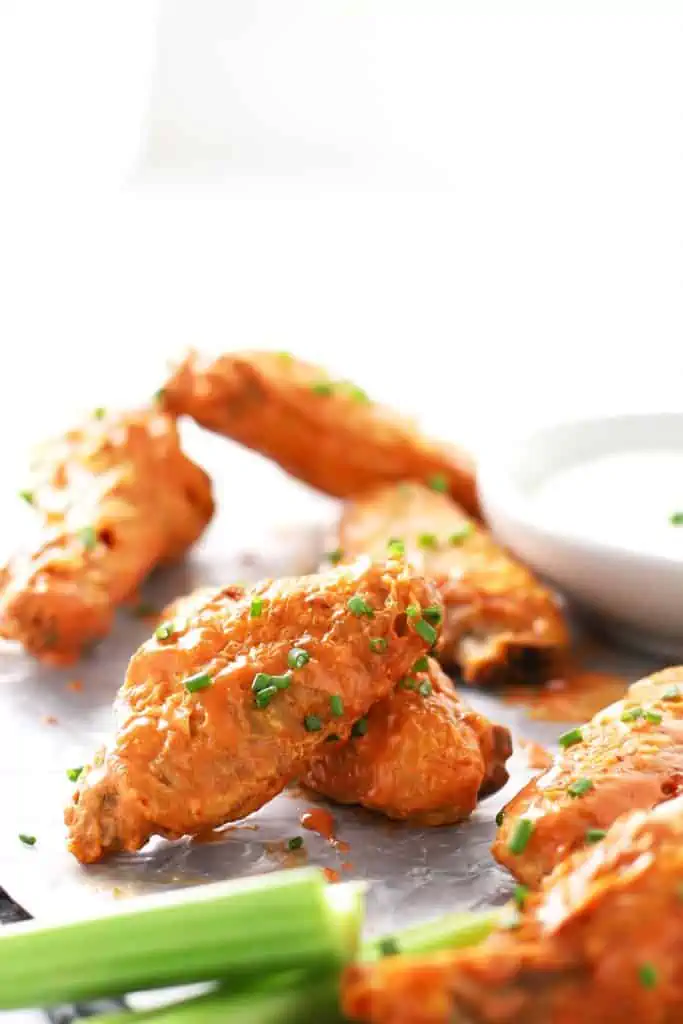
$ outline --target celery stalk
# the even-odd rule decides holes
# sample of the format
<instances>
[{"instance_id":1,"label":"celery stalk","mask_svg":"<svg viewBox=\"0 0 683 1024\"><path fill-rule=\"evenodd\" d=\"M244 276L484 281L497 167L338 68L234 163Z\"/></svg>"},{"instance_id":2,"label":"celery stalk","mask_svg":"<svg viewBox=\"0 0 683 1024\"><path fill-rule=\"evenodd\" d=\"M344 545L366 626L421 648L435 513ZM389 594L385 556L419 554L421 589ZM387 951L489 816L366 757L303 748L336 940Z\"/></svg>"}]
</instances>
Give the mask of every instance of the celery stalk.
<instances>
[{"instance_id":1,"label":"celery stalk","mask_svg":"<svg viewBox=\"0 0 683 1024\"><path fill-rule=\"evenodd\" d=\"M97 918L44 925L29 921L0 929L0 1010L81 1000L143 989L217 979L246 979L255 973L268 974L302 966L314 973L339 969L356 951L363 910L362 886L352 883L330 886L319 869L302 869L270 874L237 882L218 883L121 904L113 911Z\"/></svg>"},{"instance_id":2,"label":"celery stalk","mask_svg":"<svg viewBox=\"0 0 683 1024\"><path fill-rule=\"evenodd\" d=\"M152 1010L117 1014L94 1018L92 1024L306 1024L310 1022L330 1024L341 1020L338 1004L339 977L337 973L314 978L307 972L299 971L273 977L265 984L257 984L235 993L224 987L206 995ZM365 942L361 948L361 959L372 960L382 957L387 938L402 953L417 955L450 948L462 948L479 944L492 932L500 919L500 911L488 911L479 913L464 912L445 915L433 921L401 930L390 936Z\"/></svg>"}]
</instances>

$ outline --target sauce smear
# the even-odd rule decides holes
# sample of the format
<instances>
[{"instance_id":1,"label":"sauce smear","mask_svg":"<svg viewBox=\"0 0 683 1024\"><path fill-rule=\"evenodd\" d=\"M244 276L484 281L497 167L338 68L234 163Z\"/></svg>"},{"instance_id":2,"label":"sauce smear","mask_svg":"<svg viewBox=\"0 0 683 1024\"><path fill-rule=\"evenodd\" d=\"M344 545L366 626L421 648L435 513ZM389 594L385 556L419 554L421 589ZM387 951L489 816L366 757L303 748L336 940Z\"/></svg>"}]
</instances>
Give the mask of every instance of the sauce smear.
<instances>
[{"instance_id":1,"label":"sauce smear","mask_svg":"<svg viewBox=\"0 0 683 1024\"><path fill-rule=\"evenodd\" d=\"M336 828L334 819L331 813L327 810L323 808L314 808L303 813L300 818L300 823L302 827L319 835L323 838L329 840L334 840Z\"/></svg>"},{"instance_id":2,"label":"sauce smear","mask_svg":"<svg viewBox=\"0 0 683 1024\"><path fill-rule=\"evenodd\" d=\"M533 770L544 770L550 767L553 762L553 756L542 745L532 740L520 739L519 745L523 752L529 768Z\"/></svg>"},{"instance_id":3,"label":"sauce smear","mask_svg":"<svg viewBox=\"0 0 683 1024\"><path fill-rule=\"evenodd\" d=\"M529 718L540 720L560 722L586 721L603 708L623 697L629 685L626 679L615 674L584 670L575 666L566 666L558 676L550 680L542 687L514 686L507 689L504 696L507 703L529 705Z\"/></svg>"}]
</instances>

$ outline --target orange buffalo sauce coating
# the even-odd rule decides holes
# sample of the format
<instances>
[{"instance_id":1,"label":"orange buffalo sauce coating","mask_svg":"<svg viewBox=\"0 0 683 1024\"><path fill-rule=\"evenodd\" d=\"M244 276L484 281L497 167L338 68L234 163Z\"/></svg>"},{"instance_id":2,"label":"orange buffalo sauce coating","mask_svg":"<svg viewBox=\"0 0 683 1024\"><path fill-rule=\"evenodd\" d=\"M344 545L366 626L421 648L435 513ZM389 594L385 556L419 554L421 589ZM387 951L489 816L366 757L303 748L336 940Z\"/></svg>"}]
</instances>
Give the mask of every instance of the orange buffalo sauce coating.
<instances>
[{"instance_id":1,"label":"orange buffalo sauce coating","mask_svg":"<svg viewBox=\"0 0 683 1024\"><path fill-rule=\"evenodd\" d=\"M35 545L26 553L17 555L0 572L0 636L19 642L32 654L52 664L67 664L77 660L83 649L109 632L116 607L125 601L156 566L177 559L199 536L213 515L211 484L205 472L183 455L174 419L155 408L114 415L99 415L42 448L33 465L34 481L26 495L41 520L41 530Z\"/></svg>"}]
</instances>

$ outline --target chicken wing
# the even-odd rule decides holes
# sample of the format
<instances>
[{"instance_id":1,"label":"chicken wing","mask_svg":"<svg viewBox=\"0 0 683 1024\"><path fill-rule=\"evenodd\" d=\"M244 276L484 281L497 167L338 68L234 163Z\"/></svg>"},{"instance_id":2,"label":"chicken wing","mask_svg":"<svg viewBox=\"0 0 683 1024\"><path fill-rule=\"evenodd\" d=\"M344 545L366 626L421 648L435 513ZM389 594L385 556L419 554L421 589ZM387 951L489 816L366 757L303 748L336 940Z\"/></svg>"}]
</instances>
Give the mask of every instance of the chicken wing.
<instances>
[{"instance_id":1,"label":"chicken wing","mask_svg":"<svg viewBox=\"0 0 683 1024\"><path fill-rule=\"evenodd\" d=\"M495 792L507 781L506 761L512 751L509 731L504 727L491 724L484 716L468 708L458 697L451 682L433 659L422 658L394 692L373 706L367 716L367 733L362 740L335 743L319 760L314 761L302 779L305 785L340 803L358 804L396 819L403 819L425 826L451 824L465 819L475 808L479 797Z\"/></svg>"},{"instance_id":2,"label":"chicken wing","mask_svg":"<svg viewBox=\"0 0 683 1024\"><path fill-rule=\"evenodd\" d=\"M175 413L191 415L200 425L233 439L273 459L294 476L331 495L349 497L381 482L409 479L431 482L433 486L450 492L471 514L480 514L473 463L464 451L423 437L414 426L389 409L370 401L364 392L348 382L331 381L321 369L282 352L232 352L213 360L193 352L175 369L163 392L166 405Z\"/></svg>"},{"instance_id":3,"label":"chicken wing","mask_svg":"<svg viewBox=\"0 0 683 1024\"><path fill-rule=\"evenodd\" d=\"M607 829L618 816L631 809L648 809L683 792L683 667L676 666L633 685L625 698L600 711L586 726L568 731L560 740L564 748L548 770L531 781L505 808L502 822L492 849L493 855L524 883L535 887L561 860L601 830Z\"/></svg>"},{"instance_id":4,"label":"chicken wing","mask_svg":"<svg viewBox=\"0 0 683 1024\"><path fill-rule=\"evenodd\" d=\"M187 621L162 624L133 657L116 705L117 729L113 742L84 773L66 815L72 852L83 862L95 861L115 850L137 850L153 833L175 838L244 817L271 799L310 762L330 736L364 732L359 722L374 702L386 696L435 641L441 609L435 589L399 562L376 564L364 559L320 575L259 584L246 595L229 587ZM380 639L387 645L382 657L376 654L370 641Z\"/></svg>"},{"instance_id":5,"label":"chicken wing","mask_svg":"<svg viewBox=\"0 0 683 1024\"><path fill-rule=\"evenodd\" d=\"M467 683L500 683L519 677L527 681L547 675L559 653L568 643L568 631L557 599L529 570L501 548L486 530L475 524L448 496L416 484L402 483L377 488L346 503L338 530L338 556L351 559L362 552L385 558L388 551L402 552L418 570L437 582L446 609L438 658L446 665L457 665Z\"/></svg>"},{"instance_id":6,"label":"chicken wing","mask_svg":"<svg viewBox=\"0 0 683 1024\"><path fill-rule=\"evenodd\" d=\"M132 594L154 566L178 557L197 539L214 513L210 482L206 474L182 453L174 419L155 409L117 415L100 415L42 448L34 465L34 488L23 493L43 520L34 547L27 555L19 555L0 571L0 636L22 643L32 654L53 664L67 664L77 659L83 648L108 632L116 605Z\"/></svg>"},{"instance_id":7,"label":"chicken wing","mask_svg":"<svg viewBox=\"0 0 683 1024\"><path fill-rule=\"evenodd\" d=\"M514 930L498 931L480 947L419 958L394 957L348 969L343 988L343 1006L348 1018L378 1024L588 1024L678 1024L683 1018L683 900L680 893L683 876L683 799L678 799L649 812L634 812L616 822L601 843L573 854L556 869L537 894L528 896Z\"/></svg>"}]
</instances>

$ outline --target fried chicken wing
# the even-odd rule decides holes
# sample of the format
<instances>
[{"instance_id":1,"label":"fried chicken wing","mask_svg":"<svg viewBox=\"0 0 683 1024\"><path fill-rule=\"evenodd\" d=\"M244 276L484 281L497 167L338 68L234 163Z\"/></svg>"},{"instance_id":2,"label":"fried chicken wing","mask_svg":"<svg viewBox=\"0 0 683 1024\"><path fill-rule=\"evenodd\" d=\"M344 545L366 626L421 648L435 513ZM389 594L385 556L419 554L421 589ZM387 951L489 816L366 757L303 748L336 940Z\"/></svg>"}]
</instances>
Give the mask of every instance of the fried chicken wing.
<instances>
[{"instance_id":1,"label":"fried chicken wing","mask_svg":"<svg viewBox=\"0 0 683 1024\"><path fill-rule=\"evenodd\" d=\"M331 381L321 369L282 352L232 352L213 360L193 352L176 368L164 389L165 402L173 412L190 415L202 426L233 439L273 459L294 476L333 496L348 497L382 482L409 479L431 482L452 494L471 514L480 514L473 463L464 451L422 437L414 426L389 409L370 401L362 390L348 383Z\"/></svg>"},{"instance_id":2,"label":"fried chicken wing","mask_svg":"<svg viewBox=\"0 0 683 1024\"><path fill-rule=\"evenodd\" d=\"M457 665L467 683L497 683L520 677L525 681L547 675L559 652L568 645L568 630L556 598L529 570L501 548L486 530L474 523L448 496L417 484L403 483L376 488L345 504L338 531L338 547L343 558L353 558L363 551L376 557L386 557L387 551L404 550L409 561L438 585L446 609L438 658L446 665Z\"/></svg>"},{"instance_id":3,"label":"fried chicken wing","mask_svg":"<svg viewBox=\"0 0 683 1024\"><path fill-rule=\"evenodd\" d=\"M679 798L650 812L634 812L616 821L602 842L576 853L560 864L538 893L528 896L516 929L496 932L482 946L420 958L394 957L348 970L343 988L343 1009L351 1019L381 1024L572 1024L678 1024L683 1018L683 901L680 894L683 875L683 800Z\"/></svg>"},{"instance_id":4,"label":"fried chicken wing","mask_svg":"<svg viewBox=\"0 0 683 1024\"><path fill-rule=\"evenodd\" d=\"M100 415L42 448L33 467L35 482L31 491L23 492L43 521L34 548L27 554L17 556L0 571L0 636L20 642L34 655L52 663L67 664L78 658L83 647L102 637L110 628L116 605L130 596L153 568L180 556L199 536L213 514L211 484L205 472L183 455L174 418L156 409L116 415Z\"/></svg>"},{"instance_id":5,"label":"fried chicken wing","mask_svg":"<svg viewBox=\"0 0 683 1024\"><path fill-rule=\"evenodd\" d=\"M116 705L117 731L110 746L83 775L66 816L72 852L83 862L91 862L117 850L137 850L153 833L175 838L244 817L271 799L310 762L330 736L347 737L372 705L387 695L434 642L436 629L422 616L426 610L441 611L435 588L399 562L376 564L362 560L320 575L259 584L247 594L232 588L218 594L185 622L165 623L133 657ZM377 638L387 643L384 657L378 658L369 642Z\"/></svg>"},{"instance_id":6,"label":"fried chicken wing","mask_svg":"<svg viewBox=\"0 0 683 1024\"><path fill-rule=\"evenodd\" d=\"M497 791L507 780L506 761L512 751L509 730L491 723L482 715L468 708L458 697L451 682L434 660L424 658L392 694L373 706L367 715L367 733L362 739L336 743L318 760L313 762L302 781L312 789L340 803L361 805L394 818L428 826L450 824L466 819L476 806L478 797Z\"/></svg>"},{"instance_id":7,"label":"fried chicken wing","mask_svg":"<svg viewBox=\"0 0 683 1024\"><path fill-rule=\"evenodd\" d=\"M625 698L600 711L587 725L564 734L564 748L548 770L531 781L507 806L492 851L495 857L525 884L536 886L563 858L590 839L591 830L606 830L619 815L631 809L648 809L683 792L683 666L665 670L631 686Z\"/></svg>"}]
</instances>

